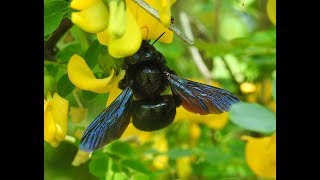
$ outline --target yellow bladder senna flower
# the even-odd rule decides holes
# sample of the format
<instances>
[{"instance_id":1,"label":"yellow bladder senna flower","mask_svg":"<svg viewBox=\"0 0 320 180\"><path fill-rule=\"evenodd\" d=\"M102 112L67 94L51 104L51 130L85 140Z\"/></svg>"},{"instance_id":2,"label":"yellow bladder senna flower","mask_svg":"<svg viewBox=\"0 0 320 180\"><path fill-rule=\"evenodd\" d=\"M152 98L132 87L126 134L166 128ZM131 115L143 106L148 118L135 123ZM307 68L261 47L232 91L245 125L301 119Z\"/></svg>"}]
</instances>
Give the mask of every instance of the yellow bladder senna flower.
<instances>
[{"instance_id":1,"label":"yellow bladder senna flower","mask_svg":"<svg viewBox=\"0 0 320 180\"><path fill-rule=\"evenodd\" d=\"M243 85L240 86L241 91L245 94L246 94L246 100L249 102L257 102L259 101L266 105L268 108L274 112L276 112L276 103L272 97L272 81L270 80L265 80L263 81L252 85L254 88L251 89L249 93L247 90L249 89L245 89Z\"/></svg>"},{"instance_id":2,"label":"yellow bladder senna flower","mask_svg":"<svg viewBox=\"0 0 320 180\"><path fill-rule=\"evenodd\" d=\"M106 5L102 0L72 0L71 7L81 11L72 13L71 18L72 22L84 30L90 33L97 33L97 36L100 43L108 47L109 54L116 58L120 58L132 55L139 49L142 39L150 40L158 38L164 31L165 33L159 40L160 42L171 43L173 38L173 32L167 28L170 23L171 17L170 6L176 1L164 0L159 0L155 1L147 0L147 2L158 10L160 14L161 23L159 22L144 10L137 5L131 0L109 0Z\"/></svg>"},{"instance_id":3,"label":"yellow bladder senna flower","mask_svg":"<svg viewBox=\"0 0 320 180\"><path fill-rule=\"evenodd\" d=\"M109 21L108 22L109 16L109 12L107 8L101 0L95 2L89 3L89 7L87 4L87 7L83 9L82 8L80 12L73 12L71 15L71 19L73 23L81 28L87 32L92 33L96 33L100 32L104 30L108 27ZM78 3L73 0L71 4L71 5L76 6L80 6L83 4ZM78 0L78 2L83 2L79 0Z\"/></svg>"},{"instance_id":4,"label":"yellow bladder senna flower","mask_svg":"<svg viewBox=\"0 0 320 180\"><path fill-rule=\"evenodd\" d=\"M185 179L189 179L192 172L192 168L191 165L192 161L192 157L190 156L185 156L187 157L182 157L177 159L176 161L177 165L177 174L179 178L180 179L184 180Z\"/></svg>"},{"instance_id":5,"label":"yellow bladder senna flower","mask_svg":"<svg viewBox=\"0 0 320 180\"><path fill-rule=\"evenodd\" d=\"M49 94L45 100L44 98L44 140L51 144L53 147L57 147L61 141L65 139L67 132L68 122L68 101L59 96L57 93L54 93L53 97Z\"/></svg>"},{"instance_id":6,"label":"yellow bladder senna flower","mask_svg":"<svg viewBox=\"0 0 320 180\"><path fill-rule=\"evenodd\" d=\"M70 112L69 112L71 119L72 122L77 123L82 122L86 117L88 110L89 109L78 107L70 107Z\"/></svg>"},{"instance_id":7,"label":"yellow bladder senna flower","mask_svg":"<svg viewBox=\"0 0 320 180\"><path fill-rule=\"evenodd\" d=\"M276 25L276 0L268 0L267 7L267 13L271 22L275 25Z\"/></svg>"},{"instance_id":8,"label":"yellow bladder senna flower","mask_svg":"<svg viewBox=\"0 0 320 180\"><path fill-rule=\"evenodd\" d=\"M166 2L169 0L145 0L146 4L147 3L156 9L159 13L161 22L160 22L151 15L141 8L131 0L126 0L126 2L128 6L135 18L140 27L143 39L148 40L156 39L164 32L166 33L158 40L161 42L166 43L170 43L172 42L174 33L170 30L168 28L169 25L171 20L171 14L170 9L171 5L176 1L174 0L170 1L170 3ZM161 5L164 4L164 6Z\"/></svg>"},{"instance_id":9,"label":"yellow bladder senna flower","mask_svg":"<svg viewBox=\"0 0 320 180\"><path fill-rule=\"evenodd\" d=\"M105 93L109 92L111 88L110 84L112 83L112 79L114 75L114 70L112 70L110 76L102 79L97 79L94 75L90 68L88 66L84 59L80 56L76 54L70 58L67 68L68 74L68 76L70 80L74 85L80 89L89 91L97 93Z\"/></svg>"},{"instance_id":10,"label":"yellow bladder senna flower","mask_svg":"<svg viewBox=\"0 0 320 180\"><path fill-rule=\"evenodd\" d=\"M110 55L116 58L120 58L132 55L133 54L138 50L141 45L142 39L141 32L139 27L133 16L129 10L128 10L124 13L126 13L126 23L127 23L125 31L123 35L122 36L116 35L115 31L116 32L118 28L114 28L113 32L112 33L110 28L109 28L97 34L97 37L100 43L104 45L108 46L108 51Z\"/></svg>"},{"instance_id":11,"label":"yellow bladder senna flower","mask_svg":"<svg viewBox=\"0 0 320 180\"><path fill-rule=\"evenodd\" d=\"M162 134L154 134L153 139L154 145L153 143L153 148L160 152L161 153L166 153L168 150L168 143L166 137L164 133L160 133ZM161 155L159 155L153 158L153 166L157 169L163 169L167 167L168 166L168 162L169 160L167 155L165 154Z\"/></svg>"},{"instance_id":12,"label":"yellow bladder senna flower","mask_svg":"<svg viewBox=\"0 0 320 180\"><path fill-rule=\"evenodd\" d=\"M89 160L91 156L91 152L87 152L80 150L78 150L72 162L72 165L75 166L79 166L84 163L88 161Z\"/></svg>"},{"instance_id":13,"label":"yellow bladder senna flower","mask_svg":"<svg viewBox=\"0 0 320 180\"><path fill-rule=\"evenodd\" d=\"M266 137L258 138L247 136L243 136L241 137L242 139L247 141L245 152L246 156L246 160L248 165L250 168L257 176L269 178L275 178L276 176L276 134L275 132L272 136Z\"/></svg>"}]
</instances>

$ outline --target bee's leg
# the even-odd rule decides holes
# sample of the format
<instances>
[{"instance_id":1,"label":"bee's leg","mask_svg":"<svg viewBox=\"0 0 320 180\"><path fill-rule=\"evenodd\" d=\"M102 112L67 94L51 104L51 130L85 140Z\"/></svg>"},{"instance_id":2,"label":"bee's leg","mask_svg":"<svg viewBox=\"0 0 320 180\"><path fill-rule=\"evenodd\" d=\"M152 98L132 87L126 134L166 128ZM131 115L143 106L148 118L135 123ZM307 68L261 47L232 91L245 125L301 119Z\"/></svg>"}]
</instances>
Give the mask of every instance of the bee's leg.
<instances>
[{"instance_id":1,"label":"bee's leg","mask_svg":"<svg viewBox=\"0 0 320 180\"><path fill-rule=\"evenodd\" d=\"M123 79L119 81L118 86L121 90L124 90L128 85L127 86L127 81L126 74Z\"/></svg>"},{"instance_id":2,"label":"bee's leg","mask_svg":"<svg viewBox=\"0 0 320 180\"><path fill-rule=\"evenodd\" d=\"M172 96L174 100L176 107L178 107L182 104L182 100L177 96L173 94L172 95Z\"/></svg>"}]
</instances>

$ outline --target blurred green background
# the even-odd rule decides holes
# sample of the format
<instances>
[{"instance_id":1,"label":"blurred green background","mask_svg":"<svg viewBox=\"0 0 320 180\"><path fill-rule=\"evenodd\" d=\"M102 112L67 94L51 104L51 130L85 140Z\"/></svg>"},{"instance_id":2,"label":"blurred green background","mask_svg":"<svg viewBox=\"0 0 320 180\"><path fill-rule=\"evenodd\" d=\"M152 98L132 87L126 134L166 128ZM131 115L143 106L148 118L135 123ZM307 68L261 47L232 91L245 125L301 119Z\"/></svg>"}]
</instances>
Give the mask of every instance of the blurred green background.
<instances>
[{"instance_id":1,"label":"blurred green background","mask_svg":"<svg viewBox=\"0 0 320 180\"><path fill-rule=\"evenodd\" d=\"M246 141L240 138L244 135L255 137L268 137L275 132L276 92L276 26L271 22L267 12L267 0L177 0L171 9L175 25L182 30L180 19L180 12L187 13L195 40L195 44L206 66L210 70L212 81L206 83L221 87L237 95L244 102L233 107L230 112L222 115L204 116L191 115L181 109L177 111L176 121L167 128L151 133L144 133L133 130L127 133L126 137L111 143L101 150L93 152L89 160L88 154L78 155L76 166L72 165L78 151L79 139L84 129L105 107L108 94L97 94L75 88L68 78L66 72L67 63L72 55L76 53L85 57L89 50L91 54L104 53L97 50L100 46L95 40L95 36L85 32L73 25L58 42L55 50L56 54L52 56L45 51L44 65L45 71L45 85L57 91L59 95L69 101L69 109L74 108L69 114L67 139L56 148L44 141L44 160L45 179L49 180L86 179L232 179L262 179L261 175L248 165L246 157ZM171 44L156 43L155 47L164 55L170 68L176 71L179 76L197 81L206 82L196 65L187 45L176 36ZM112 68L119 65L110 62L110 58L103 58L93 70L97 77L106 77ZM66 7L63 16L45 22L45 27L53 24L55 20L60 22L62 18L69 18L72 10ZM52 9L49 5L53 0L46 0L45 5L45 13ZM79 109L79 100L83 107ZM43 37L48 40L50 35Z\"/></svg>"}]
</instances>

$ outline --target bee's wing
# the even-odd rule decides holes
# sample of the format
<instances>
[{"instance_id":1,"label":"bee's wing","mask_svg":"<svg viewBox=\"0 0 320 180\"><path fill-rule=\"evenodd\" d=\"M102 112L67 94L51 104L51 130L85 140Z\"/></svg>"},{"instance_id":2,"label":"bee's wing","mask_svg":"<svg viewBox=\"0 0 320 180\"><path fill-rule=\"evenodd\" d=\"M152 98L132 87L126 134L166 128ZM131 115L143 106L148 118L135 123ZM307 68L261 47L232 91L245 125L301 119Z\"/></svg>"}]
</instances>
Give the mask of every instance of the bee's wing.
<instances>
[{"instance_id":1,"label":"bee's wing","mask_svg":"<svg viewBox=\"0 0 320 180\"><path fill-rule=\"evenodd\" d=\"M120 138L129 124L130 122L130 111L132 104L133 92L128 86L99 116L95 118L87 128L84 133L81 139L80 149L84 151L90 152L97 149L102 147L113 140Z\"/></svg>"},{"instance_id":2,"label":"bee's wing","mask_svg":"<svg viewBox=\"0 0 320 180\"><path fill-rule=\"evenodd\" d=\"M211 114L219 114L230 110L231 105L240 101L237 97L233 95L229 92L223 89L196 82L181 78L175 75L168 73L166 73L173 95L177 96L181 101L183 107L187 110L194 113L198 113L202 115Z\"/></svg>"}]
</instances>

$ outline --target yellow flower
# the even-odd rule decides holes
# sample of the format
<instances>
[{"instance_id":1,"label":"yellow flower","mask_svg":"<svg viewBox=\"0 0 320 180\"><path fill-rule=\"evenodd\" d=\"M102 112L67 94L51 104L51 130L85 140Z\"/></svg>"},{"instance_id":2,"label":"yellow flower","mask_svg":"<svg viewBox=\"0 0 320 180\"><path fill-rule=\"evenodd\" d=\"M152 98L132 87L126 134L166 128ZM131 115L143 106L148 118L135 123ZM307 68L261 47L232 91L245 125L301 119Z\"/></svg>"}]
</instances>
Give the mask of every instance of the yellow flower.
<instances>
[{"instance_id":1,"label":"yellow flower","mask_svg":"<svg viewBox=\"0 0 320 180\"><path fill-rule=\"evenodd\" d=\"M246 100L249 102L256 102L258 101L264 104L270 109L274 112L276 112L276 104L273 98L272 97L272 81L270 80L262 80L264 81L254 84L241 85L240 89L241 89L242 92L246 94ZM249 89L250 91L250 92L248 91Z\"/></svg>"},{"instance_id":2,"label":"yellow flower","mask_svg":"<svg viewBox=\"0 0 320 180\"><path fill-rule=\"evenodd\" d=\"M131 0L126 0L126 2L128 6L131 10L140 27L143 39L148 40L157 39L164 31L165 33L159 40L160 42L167 43L171 43L173 39L173 35L174 35L172 31L168 29L168 25L170 24L171 18L170 6L175 2L175 0L171 0L169 6L168 0L145 0L146 4L147 3L156 9L157 9L160 15L160 19L162 23L161 23L143 9L142 9L136 4ZM170 17L169 19L167 18Z\"/></svg>"},{"instance_id":3,"label":"yellow flower","mask_svg":"<svg viewBox=\"0 0 320 180\"><path fill-rule=\"evenodd\" d=\"M276 176L276 134L275 132L272 136L266 137L258 138L247 136L242 136L242 140L247 140L246 149L246 160L251 170L258 176L270 178L275 178Z\"/></svg>"},{"instance_id":4,"label":"yellow flower","mask_svg":"<svg viewBox=\"0 0 320 180\"><path fill-rule=\"evenodd\" d=\"M161 153L166 153L168 150L168 143L166 137L164 133L159 133L161 134L154 134L153 141L154 142L153 147L155 149ZM169 160L167 155L165 154L161 155L159 155L153 158L153 166L157 169L163 169L167 167L168 165L168 160Z\"/></svg>"},{"instance_id":5,"label":"yellow flower","mask_svg":"<svg viewBox=\"0 0 320 180\"><path fill-rule=\"evenodd\" d=\"M74 158L72 162L73 167L74 166L78 166L86 162L90 159L91 155L91 152L87 152L80 150L78 150L77 153Z\"/></svg>"},{"instance_id":6,"label":"yellow flower","mask_svg":"<svg viewBox=\"0 0 320 180\"><path fill-rule=\"evenodd\" d=\"M68 76L70 80L74 85L80 89L90 91L97 93L106 93L110 91L111 87L112 80L114 75L114 70L112 70L110 76L106 78L101 79L97 79L82 57L76 54L70 58L67 68L68 74Z\"/></svg>"},{"instance_id":7,"label":"yellow flower","mask_svg":"<svg viewBox=\"0 0 320 180\"><path fill-rule=\"evenodd\" d=\"M177 159L177 172L179 179L183 180L185 179L189 179L192 172L191 161L192 161L192 157L190 156L185 156L187 157L182 157Z\"/></svg>"},{"instance_id":8,"label":"yellow flower","mask_svg":"<svg viewBox=\"0 0 320 180\"><path fill-rule=\"evenodd\" d=\"M47 98L48 99L44 99L44 140L51 144L52 146L57 147L61 141L65 139L67 133L68 117L68 101L59 96L57 93L54 93L53 97L49 94Z\"/></svg>"},{"instance_id":9,"label":"yellow flower","mask_svg":"<svg viewBox=\"0 0 320 180\"><path fill-rule=\"evenodd\" d=\"M267 7L267 13L271 22L275 25L276 25L276 0L268 0Z\"/></svg>"},{"instance_id":10,"label":"yellow flower","mask_svg":"<svg viewBox=\"0 0 320 180\"><path fill-rule=\"evenodd\" d=\"M69 112L71 119L72 122L77 123L78 123L84 120L87 114L88 109L79 107L70 107L70 112Z\"/></svg>"},{"instance_id":11,"label":"yellow flower","mask_svg":"<svg viewBox=\"0 0 320 180\"><path fill-rule=\"evenodd\" d=\"M160 42L171 43L173 38L173 32L167 28L170 23L171 16L170 7L175 1L165 0L150 1L152 0L145 1L153 6L159 11L162 24L154 18L143 9L142 9L131 0L111 0L105 3L101 0L72 0L71 7L81 12L73 12L71 16L72 22L84 30L90 33L97 33L97 37L100 43L107 46L110 55L116 58L120 58L132 55L139 49L142 39L146 39L146 40L158 38L164 31L166 33L159 40Z\"/></svg>"},{"instance_id":12,"label":"yellow flower","mask_svg":"<svg viewBox=\"0 0 320 180\"><path fill-rule=\"evenodd\" d=\"M71 18L72 22L84 30L90 33L97 33L107 28L109 23L108 19L109 17L109 12L107 8L102 1L98 1L91 3L89 6L78 10L82 10L79 12L74 12L71 14ZM79 5L73 1L72 0L71 6L73 3L73 7ZM77 1L81 2L80 0Z\"/></svg>"}]
</instances>

